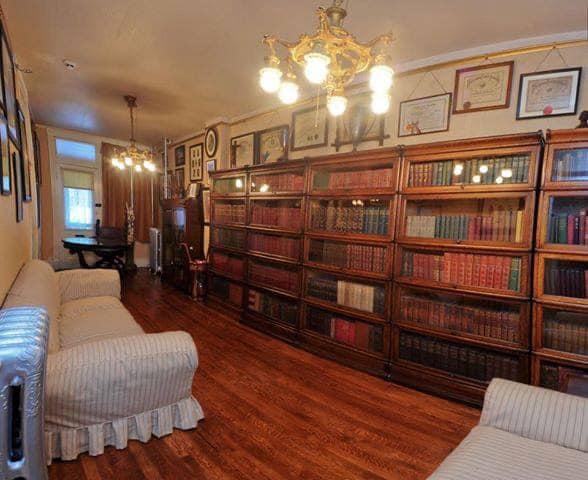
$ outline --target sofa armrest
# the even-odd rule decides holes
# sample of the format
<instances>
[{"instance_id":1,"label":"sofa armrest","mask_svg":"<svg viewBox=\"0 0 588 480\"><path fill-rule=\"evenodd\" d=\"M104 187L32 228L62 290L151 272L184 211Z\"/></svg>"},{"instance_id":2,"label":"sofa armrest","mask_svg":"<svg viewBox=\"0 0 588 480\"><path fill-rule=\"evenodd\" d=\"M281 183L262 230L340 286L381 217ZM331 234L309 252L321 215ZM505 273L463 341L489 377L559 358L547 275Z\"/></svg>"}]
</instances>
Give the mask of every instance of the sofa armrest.
<instances>
[{"instance_id":1,"label":"sofa armrest","mask_svg":"<svg viewBox=\"0 0 588 480\"><path fill-rule=\"evenodd\" d=\"M142 334L99 341L80 345L49 355L47 367L46 400L46 424L49 429L88 426L127 417L175 403L190 396L193 378L198 362L197 350L190 335L184 332L168 332L155 334Z\"/></svg>"},{"instance_id":2,"label":"sofa armrest","mask_svg":"<svg viewBox=\"0 0 588 480\"><path fill-rule=\"evenodd\" d=\"M493 379L486 392L482 414L480 420L480 425L490 426L527 438L588 452L588 399L542 388L522 384L501 379Z\"/></svg>"},{"instance_id":3,"label":"sofa armrest","mask_svg":"<svg viewBox=\"0 0 588 480\"><path fill-rule=\"evenodd\" d=\"M62 304L73 300L90 297L105 296L111 296L119 298L121 290L119 273L115 270L99 269L74 269L56 272Z\"/></svg>"}]
</instances>

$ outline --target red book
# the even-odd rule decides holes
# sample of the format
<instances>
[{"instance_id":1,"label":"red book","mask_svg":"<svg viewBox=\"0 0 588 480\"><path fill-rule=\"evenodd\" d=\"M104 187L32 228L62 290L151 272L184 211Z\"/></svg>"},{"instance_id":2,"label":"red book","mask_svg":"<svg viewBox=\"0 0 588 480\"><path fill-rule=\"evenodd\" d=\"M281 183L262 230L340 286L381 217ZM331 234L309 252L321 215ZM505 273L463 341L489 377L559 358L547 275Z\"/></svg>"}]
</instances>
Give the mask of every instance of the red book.
<instances>
[{"instance_id":1,"label":"red book","mask_svg":"<svg viewBox=\"0 0 588 480\"><path fill-rule=\"evenodd\" d=\"M479 259L479 264L480 262L478 281L479 281L478 285L484 287L488 286L487 285L487 278L488 262L488 258L486 255L482 255Z\"/></svg>"},{"instance_id":2,"label":"red book","mask_svg":"<svg viewBox=\"0 0 588 480\"><path fill-rule=\"evenodd\" d=\"M467 255L465 254L459 254L458 261L458 266L457 283L461 285L463 285L465 282L466 259Z\"/></svg>"},{"instance_id":3,"label":"red book","mask_svg":"<svg viewBox=\"0 0 588 480\"><path fill-rule=\"evenodd\" d=\"M442 282L446 283L450 283L451 279L451 255L453 255L449 253L445 253L442 258L443 258L442 268L442 272L441 279L442 277Z\"/></svg>"},{"instance_id":4,"label":"red book","mask_svg":"<svg viewBox=\"0 0 588 480\"><path fill-rule=\"evenodd\" d=\"M450 254L449 254L451 258L451 267L450 282L454 284L458 283L459 273L459 254L452 253Z\"/></svg>"}]
</instances>

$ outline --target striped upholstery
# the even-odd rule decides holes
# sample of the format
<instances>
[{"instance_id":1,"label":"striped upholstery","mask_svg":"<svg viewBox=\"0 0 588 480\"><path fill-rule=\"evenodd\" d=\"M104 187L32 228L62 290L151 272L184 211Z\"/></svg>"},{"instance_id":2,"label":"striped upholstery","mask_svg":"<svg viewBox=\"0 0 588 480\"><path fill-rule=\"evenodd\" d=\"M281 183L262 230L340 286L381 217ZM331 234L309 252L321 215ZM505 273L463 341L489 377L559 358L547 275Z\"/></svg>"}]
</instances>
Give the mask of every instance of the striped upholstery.
<instances>
[{"instance_id":1,"label":"striped upholstery","mask_svg":"<svg viewBox=\"0 0 588 480\"><path fill-rule=\"evenodd\" d=\"M480 424L496 428L531 439L551 443L565 447L588 452L588 399L570 395L550 390L499 379L495 379L491 383L486 393Z\"/></svg>"},{"instance_id":2,"label":"striped upholstery","mask_svg":"<svg viewBox=\"0 0 588 480\"><path fill-rule=\"evenodd\" d=\"M588 476L588 399L494 378L487 390L480 422L434 473L428 480L586 480Z\"/></svg>"},{"instance_id":3,"label":"striped upholstery","mask_svg":"<svg viewBox=\"0 0 588 480\"><path fill-rule=\"evenodd\" d=\"M76 299L103 296L108 296L120 298L120 280L118 272L112 270L98 269L94 270L80 269L74 269L55 273L58 283L62 304Z\"/></svg>"}]
</instances>

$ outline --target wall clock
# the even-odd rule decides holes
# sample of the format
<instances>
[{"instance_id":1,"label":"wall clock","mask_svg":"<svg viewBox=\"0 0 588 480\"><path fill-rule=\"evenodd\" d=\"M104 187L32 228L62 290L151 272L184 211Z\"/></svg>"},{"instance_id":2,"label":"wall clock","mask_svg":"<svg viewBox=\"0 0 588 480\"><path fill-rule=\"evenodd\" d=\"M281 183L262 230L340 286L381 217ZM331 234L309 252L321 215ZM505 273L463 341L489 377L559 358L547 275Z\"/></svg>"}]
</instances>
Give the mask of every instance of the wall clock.
<instances>
[{"instance_id":1,"label":"wall clock","mask_svg":"<svg viewBox=\"0 0 588 480\"><path fill-rule=\"evenodd\" d=\"M216 128L212 127L206 131L205 136L205 147L206 153L208 157L212 157L215 155L218 145L218 134Z\"/></svg>"}]
</instances>

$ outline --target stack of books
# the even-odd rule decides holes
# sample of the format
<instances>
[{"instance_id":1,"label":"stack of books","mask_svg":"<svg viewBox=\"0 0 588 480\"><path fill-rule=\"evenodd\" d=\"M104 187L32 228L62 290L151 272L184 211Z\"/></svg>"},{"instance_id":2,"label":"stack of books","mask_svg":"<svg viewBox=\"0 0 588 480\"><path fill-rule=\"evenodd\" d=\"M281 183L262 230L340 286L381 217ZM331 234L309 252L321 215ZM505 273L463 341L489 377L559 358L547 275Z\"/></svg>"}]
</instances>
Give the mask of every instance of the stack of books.
<instances>
[{"instance_id":1,"label":"stack of books","mask_svg":"<svg viewBox=\"0 0 588 480\"><path fill-rule=\"evenodd\" d=\"M556 260L554 261L547 261L545 265L544 278L544 288L546 294L578 298L587 298L588 286L588 264L575 262L560 262Z\"/></svg>"},{"instance_id":2,"label":"stack of books","mask_svg":"<svg viewBox=\"0 0 588 480\"><path fill-rule=\"evenodd\" d=\"M300 241L296 238L272 235L268 235L250 232L249 237L249 248L250 250L288 258L299 259Z\"/></svg>"},{"instance_id":3,"label":"stack of books","mask_svg":"<svg viewBox=\"0 0 588 480\"><path fill-rule=\"evenodd\" d=\"M386 248L381 246L363 245L348 244L311 239L308 256L308 260L312 262L328 265L350 270L366 271L376 273L381 273L385 272L386 266L385 258Z\"/></svg>"},{"instance_id":4,"label":"stack of books","mask_svg":"<svg viewBox=\"0 0 588 480\"><path fill-rule=\"evenodd\" d=\"M287 204L267 201L256 201L251 203L251 224L281 227L291 229L299 229L301 226L302 217L301 213L300 202L296 200L296 205Z\"/></svg>"},{"instance_id":5,"label":"stack of books","mask_svg":"<svg viewBox=\"0 0 588 480\"><path fill-rule=\"evenodd\" d=\"M214 204L214 220L216 224L239 223L245 223L245 204L242 202L235 203L221 202L217 200Z\"/></svg>"},{"instance_id":6,"label":"stack of books","mask_svg":"<svg viewBox=\"0 0 588 480\"><path fill-rule=\"evenodd\" d=\"M278 288L293 293L298 292L299 288L299 276L297 271L281 268L266 264L259 263L255 261L249 261L249 279L254 282L272 287Z\"/></svg>"},{"instance_id":7,"label":"stack of books","mask_svg":"<svg viewBox=\"0 0 588 480\"><path fill-rule=\"evenodd\" d=\"M248 296L248 308L253 311L257 312L274 319L284 322L293 326L297 325L298 311L298 307L296 303L290 302L271 294L252 289L249 289Z\"/></svg>"},{"instance_id":8,"label":"stack of books","mask_svg":"<svg viewBox=\"0 0 588 480\"><path fill-rule=\"evenodd\" d=\"M325 301L371 313L383 314L385 306L385 291L384 287L340 280L331 277L318 275L308 276L306 289L307 295Z\"/></svg>"},{"instance_id":9,"label":"stack of books","mask_svg":"<svg viewBox=\"0 0 588 480\"><path fill-rule=\"evenodd\" d=\"M551 215L549 223L549 240L551 243L577 245L588 245L588 228L587 209L581 209L578 214L563 214Z\"/></svg>"},{"instance_id":10,"label":"stack of books","mask_svg":"<svg viewBox=\"0 0 588 480\"><path fill-rule=\"evenodd\" d=\"M379 168L379 169L355 171L323 171L315 172L313 178L313 188L319 190L326 190L349 189L359 188L366 189L388 188L394 186L394 170L391 168Z\"/></svg>"},{"instance_id":11,"label":"stack of books","mask_svg":"<svg viewBox=\"0 0 588 480\"><path fill-rule=\"evenodd\" d=\"M588 319L586 314L571 312L557 311L551 316L543 316L543 347L581 355L588 355Z\"/></svg>"},{"instance_id":12,"label":"stack of books","mask_svg":"<svg viewBox=\"0 0 588 480\"><path fill-rule=\"evenodd\" d=\"M357 233L383 235L388 234L389 212L387 204L374 204L357 201L356 204L344 205L342 201L331 200L313 203L311 207L311 229L335 232Z\"/></svg>"}]
</instances>

